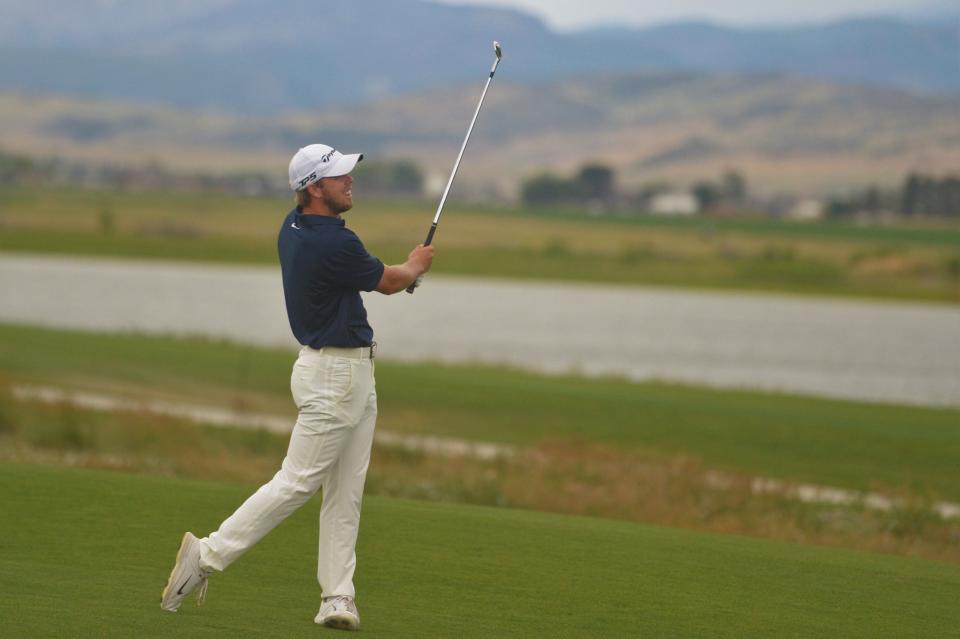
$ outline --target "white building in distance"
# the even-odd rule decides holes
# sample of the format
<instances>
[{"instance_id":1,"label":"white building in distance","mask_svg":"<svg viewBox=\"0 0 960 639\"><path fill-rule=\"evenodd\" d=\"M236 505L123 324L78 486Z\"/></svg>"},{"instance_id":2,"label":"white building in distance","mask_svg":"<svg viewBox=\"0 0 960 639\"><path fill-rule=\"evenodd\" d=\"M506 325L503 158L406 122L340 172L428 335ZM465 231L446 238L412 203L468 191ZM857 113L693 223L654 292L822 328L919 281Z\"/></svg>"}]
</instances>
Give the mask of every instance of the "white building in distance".
<instances>
[{"instance_id":1,"label":"white building in distance","mask_svg":"<svg viewBox=\"0 0 960 639\"><path fill-rule=\"evenodd\" d=\"M698 200L693 194L685 192L667 192L656 195L650 200L649 207L650 214L664 216L692 216L697 214L700 208Z\"/></svg>"},{"instance_id":2,"label":"white building in distance","mask_svg":"<svg viewBox=\"0 0 960 639\"><path fill-rule=\"evenodd\" d=\"M822 201L815 199L804 199L797 202L786 212L786 218L797 221L816 221L822 219L825 214L825 207Z\"/></svg>"}]
</instances>

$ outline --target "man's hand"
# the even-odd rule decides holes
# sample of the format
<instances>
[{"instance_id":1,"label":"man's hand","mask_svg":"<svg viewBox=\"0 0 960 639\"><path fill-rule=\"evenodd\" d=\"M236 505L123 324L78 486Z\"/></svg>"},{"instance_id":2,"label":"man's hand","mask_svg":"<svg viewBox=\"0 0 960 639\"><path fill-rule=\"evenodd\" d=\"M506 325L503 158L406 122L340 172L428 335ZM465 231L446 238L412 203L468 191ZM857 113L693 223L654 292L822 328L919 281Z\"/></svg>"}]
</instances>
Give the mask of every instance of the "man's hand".
<instances>
[{"instance_id":1,"label":"man's hand","mask_svg":"<svg viewBox=\"0 0 960 639\"><path fill-rule=\"evenodd\" d=\"M421 244L411 251L406 262L402 265L386 266L381 280L376 289L378 292L390 295L404 290L416 281L431 268L434 255L434 246L425 246Z\"/></svg>"},{"instance_id":2,"label":"man's hand","mask_svg":"<svg viewBox=\"0 0 960 639\"><path fill-rule=\"evenodd\" d=\"M426 272L431 268L434 255L434 249L433 245L427 246L420 244L409 253L407 262L414 266L418 271L418 276Z\"/></svg>"}]
</instances>

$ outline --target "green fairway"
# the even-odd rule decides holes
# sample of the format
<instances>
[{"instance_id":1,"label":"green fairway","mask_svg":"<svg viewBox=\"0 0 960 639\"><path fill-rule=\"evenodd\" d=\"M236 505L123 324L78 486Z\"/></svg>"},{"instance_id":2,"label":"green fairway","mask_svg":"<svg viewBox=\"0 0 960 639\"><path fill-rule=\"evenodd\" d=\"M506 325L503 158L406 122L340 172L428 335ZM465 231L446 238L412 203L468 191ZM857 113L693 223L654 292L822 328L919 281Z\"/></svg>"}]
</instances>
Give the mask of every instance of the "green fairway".
<instances>
[{"instance_id":1,"label":"green fairway","mask_svg":"<svg viewBox=\"0 0 960 639\"><path fill-rule=\"evenodd\" d=\"M664 219L643 215L590 217L579 209L535 209L450 205L438 243L438 256L432 272L461 275L643 284L949 301L960 302L960 229L955 222L904 221L892 226L862 226L838 221L800 225L773 219ZM67 254L271 264L276 264L276 234L280 220L293 205L288 197L247 197L210 193L176 193L9 188L0 188L0 250ZM360 200L346 218L372 252L391 264L403 261L411 248L422 240L434 204L408 201ZM70 217L60 214L64 197L70 200Z\"/></svg>"},{"instance_id":2,"label":"green fairway","mask_svg":"<svg viewBox=\"0 0 960 639\"><path fill-rule=\"evenodd\" d=\"M378 637L917 637L947 637L960 625L960 569L948 564L607 521L487 508L367 498L359 543L357 584L363 636ZM319 601L315 575L317 499L305 506L224 574L212 576L206 605L198 609L190 599L176 615L159 610L159 596L184 529L206 534L252 490L252 486L180 481L110 473L3 464L0 469L5 515L0 520L0 583L6 596L0 602L5 636L137 637L336 636L312 624Z\"/></svg>"},{"instance_id":3,"label":"green fairway","mask_svg":"<svg viewBox=\"0 0 960 639\"><path fill-rule=\"evenodd\" d=\"M656 384L636 384L620 380L541 376L505 369L469 366L412 365L378 361L378 389L382 408L378 424L387 430L525 445L554 440L589 442L698 456L706 465L737 472L860 489L886 490L931 498L960 500L960 410L893 406ZM293 416L288 385L294 353L199 340L100 334L0 325L0 373L13 380L162 396L197 403L232 406Z\"/></svg>"}]
</instances>

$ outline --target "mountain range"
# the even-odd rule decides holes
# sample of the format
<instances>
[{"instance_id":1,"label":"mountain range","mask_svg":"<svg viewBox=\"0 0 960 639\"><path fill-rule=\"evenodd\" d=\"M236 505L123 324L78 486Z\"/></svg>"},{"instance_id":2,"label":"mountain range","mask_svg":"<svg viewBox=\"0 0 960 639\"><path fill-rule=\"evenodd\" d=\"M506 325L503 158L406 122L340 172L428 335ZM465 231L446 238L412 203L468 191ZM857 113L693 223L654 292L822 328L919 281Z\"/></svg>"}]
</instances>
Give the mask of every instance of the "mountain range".
<instances>
[{"instance_id":1,"label":"mountain range","mask_svg":"<svg viewBox=\"0 0 960 639\"><path fill-rule=\"evenodd\" d=\"M660 180L683 184L717 177L731 168L745 175L754 192L830 193L873 185L896 187L910 170L943 175L960 165L960 96L921 96L898 90L868 88L769 73L738 74L665 71L647 71L528 82L499 79L488 95L459 175L455 196L488 193L514 197L522 180L545 169L570 175L586 162L601 162L616 169L618 182L628 190ZM161 165L175 171L214 173L256 171L269 175L282 187L288 158L302 144L320 141L344 150L365 152L369 160L412 159L441 181L450 169L482 86L470 85L386 97L349 108L334 106L280 115L252 116L66 98L0 94L0 137L6 150L37 157L64 157L81 162L128 166Z\"/></svg>"},{"instance_id":2,"label":"mountain range","mask_svg":"<svg viewBox=\"0 0 960 639\"><path fill-rule=\"evenodd\" d=\"M653 70L738 73L778 73L929 94L960 93L960 30L953 16L939 19L863 18L813 26L736 29L696 21L643 28L605 28L566 33L554 32L537 18L517 10L440 4L419 0L352 0L348 3L317 0L169 0L161 4L131 0L0 0L0 91L59 94L164 104L247 114L271 114L343 104L356 104L392 95L481 82L492 60L491 40L501 40L505 49L500 74L517 83L536 83L601 74L627 74Z\"/></svg>"}]
</instances>

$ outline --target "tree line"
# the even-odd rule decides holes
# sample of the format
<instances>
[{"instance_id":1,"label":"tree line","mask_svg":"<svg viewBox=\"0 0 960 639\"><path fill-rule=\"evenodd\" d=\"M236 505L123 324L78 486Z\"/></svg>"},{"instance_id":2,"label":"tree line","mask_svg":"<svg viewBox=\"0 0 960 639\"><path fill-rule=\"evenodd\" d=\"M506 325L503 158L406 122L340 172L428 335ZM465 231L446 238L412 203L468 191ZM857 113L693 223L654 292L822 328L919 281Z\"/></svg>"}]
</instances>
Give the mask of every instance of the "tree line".
<instances>
[{"instance_id":1,"label":"tree line","mask_svg":"<svg viewBox=\"0 0 960 639\"><path fill-rule=\"evenodd\" d=\"M534 206L564 204L568 205L599 204L609 207L632 207L641 206L655 196L672 190L671 185L664 183L648 184L636 193L624 193L617 188L615 171L611 167L596 163L583 164L572 177L567 178L548 172L541 173L524 180L521 189L521 198L524 204ZM701 211L721 205L738 205L746 201L748 194L746 178L738 171L726 171L718 181L700 180L692 185L688 191L696 198Z\"/></svg>"},{"instance_id":2,"label":"tree line","mask_svg":"<svg viewBox=\"0 0 960 639\"><path fill-rule=\"evenodd\" d=\"M181 191L202 191L235 192L250 195L285 194L290 190L283 173L269 174L262 172L236 172L224 174L178 172L157 163L142 166L94 164L71 161L60 158L39 159L0 150L0 185L35 186L62 185L81 185L98 188L139 189L155 189ZM365 161L359 164L354 173L355 177L363 181L365 191L371 195L383 197L422 197L424 190L425 179L423 170L416 162L401 159L381 161Z\"/></svg>"},{"instance_id":3,"label":"tree line","mask_svg":"<svg viewBox=\"0 0 960 639\"><path fill-rule=\"evenodd\" d=\"M934 177L912 174L907 177L902 192L900 203L900 212L909 216L919 215L926 216L947 216L960 217L960 177L952 176L938 179Z\"/></svg>"},{"instance_id":4,"label":"tree line","mask_svg":"<svg viewBox=\"0 0 960 639\"><path fill-rule=\"evenodd\" d=\"M0 150L0 185L83 185L91 187L229 191L254 195L287 193L289 187L278 176L252 172L223 175L178 173L158 164L143 167L94 165L58 159L36 159ZM584 163L570 178L547 172L529 177L522 182L520 195L523 204L530 206L568 205L611 210L644 210L657 195L675 190L668 183L650 183L635 192L625 192L618 187L614 168L601 163ZM908 174L899 188L886 190L873 186L830 198L823 202L825 212L833 218L864 214L894 214L919 217L960 217L960 175L949 175L940 177L917 173ZM365 161L358 165L354 175L362 182L366 193L379 197L423 197L425 193L425 173L415 161L399 159L376 162ZM683 190L694 196L701 211L743 212L747 209L778 215L775 204L759 202L750 196L745 176L731 169L716 180L699 180Z\"/></svg>"},{"instance_id":5,"label":"tree line","mask_svg":"<svg viewBox=\"0 0 960 639\"><path fill-rule=\"evenodd\" d=\"M921 217L960 217L960 176L950 175L939 177L916 173L907 175L899 188L885 190L872 186L844 195L827 198L824 203L826 213L834 218L860 214L892 214ZM611 167L595 163L584 164L572 177L564 177L548 172L535 175L524 180L521 189L521 201L528 206L561 205L588 205L599 204L607 208L643 209L658 193L672 190L669 184L662 183L648 184L635 193L624 193L617 188L615 171ZM748 207L754 211L766 210L777 215L772 202L759 202L750 196L746 179L741 173L730 169L717 180L699 180L683 190L695 197L701 211L741 211Z\"/></svg>"},{"instance_id":6,"label":"tree line","mask_svg":"<svg viewBox=\"0 0 960 639\"><path fill-rule=\"evenodd\" d=\"M960 177L954 175L939 177L915 173L908 174L898 190L885 190L872 186L843 197L835 197L829 202L828 211L832 216L841 217L856 214L870 214L891 213L914 217L960 217Z\"/></svg>"}]
</instances>

